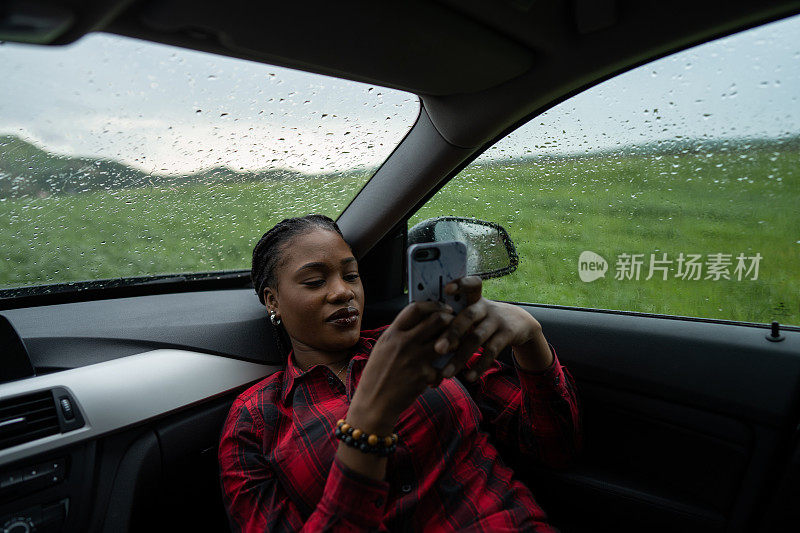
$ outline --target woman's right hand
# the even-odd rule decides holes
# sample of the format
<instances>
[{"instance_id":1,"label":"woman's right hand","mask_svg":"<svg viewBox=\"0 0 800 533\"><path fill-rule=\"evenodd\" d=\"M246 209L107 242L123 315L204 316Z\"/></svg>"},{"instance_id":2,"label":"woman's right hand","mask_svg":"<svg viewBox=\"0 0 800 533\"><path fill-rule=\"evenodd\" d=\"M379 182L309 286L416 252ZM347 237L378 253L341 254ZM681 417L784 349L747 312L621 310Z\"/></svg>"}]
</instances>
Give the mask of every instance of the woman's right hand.
<instances>
[{"instance_id":1,"label":"woman's right hand","mask_svg":"<svg viewBox=\"0 0 800 533\"><path fill-rule=\"evenodd\" d=\"M348 422L357 427L382 435L390 434L401 413L416 400L425 388L440 381L440 374L431 364L438 356L434 349L435 342L454 318L451 307L435 302L414 302L405 307L380 337L373 349L361 377L348 412Z\"/></svg>"}]
</instances>

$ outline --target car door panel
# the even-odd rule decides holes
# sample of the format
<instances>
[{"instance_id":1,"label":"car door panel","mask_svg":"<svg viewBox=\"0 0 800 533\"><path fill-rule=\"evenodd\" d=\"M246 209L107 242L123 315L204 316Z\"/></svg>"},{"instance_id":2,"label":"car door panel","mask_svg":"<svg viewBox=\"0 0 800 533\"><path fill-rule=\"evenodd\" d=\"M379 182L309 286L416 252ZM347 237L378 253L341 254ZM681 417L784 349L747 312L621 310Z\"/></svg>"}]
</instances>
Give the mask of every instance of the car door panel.
<instances>
[{"instance_id":1,"label":"car door panel","mask_svg":"<svg viewBox=\"0 0 800 533\"><path fill-rule=\"evenodd\" d=\"M560 358L576 379L584 413L584 453L570 470L561 474L533 472L526 477L553 516L566 530L595 530L609 527L624 531L748 531L762 518L764 500L784 463L797 421L800 334L796 331L784 332L786 339L778 344L765 340L766 329L749 326L532 306L525 306L539 320ZM552 490L559 496L547 497Z\"/></svg>"}]
</instances>

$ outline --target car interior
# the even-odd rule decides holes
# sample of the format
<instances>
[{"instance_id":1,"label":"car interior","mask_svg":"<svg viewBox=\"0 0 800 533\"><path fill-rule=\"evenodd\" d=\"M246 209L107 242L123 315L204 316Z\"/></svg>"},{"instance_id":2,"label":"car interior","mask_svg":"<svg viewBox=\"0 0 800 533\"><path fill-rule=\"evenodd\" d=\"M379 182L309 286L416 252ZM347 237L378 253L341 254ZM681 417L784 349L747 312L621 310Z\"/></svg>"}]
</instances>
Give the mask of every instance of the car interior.
<instances>
[{"instance_id":1,"label":"car interior","mask_svg":"<svg viewBox=\"0 0 800 533\"><path fill-rule=\"evenodd\" d=\"M366 292L365 327L387 325L406 304L405 261L410 217L452 178L499 139L560 102L622 72L695 45L800 13L800 2L784 0L713 2L596 0L411 1L289 4L232 0L223 4L182 0L46 1L7 1L0 6L0 40L56 47L74 42L93 32L103 32L408 91L420 97L420 113L406 135L336 219L357 257ZM137 282L67 284L0 292L0 334L3 354L0 388L0 526L5 531L229 531L219 484L217 449L221 427L235 396L282 367L265 310L254 295L248 269L211 275L160 276ZM541 321L548 339L576 381L583 411L584 451L569 468L555 471L528 464L501 447L501 451L560 531L617 531L745 532L796 531L800 526L800 327L690 318L543 304L519 304Z\"/></svg>"}]
</instances>

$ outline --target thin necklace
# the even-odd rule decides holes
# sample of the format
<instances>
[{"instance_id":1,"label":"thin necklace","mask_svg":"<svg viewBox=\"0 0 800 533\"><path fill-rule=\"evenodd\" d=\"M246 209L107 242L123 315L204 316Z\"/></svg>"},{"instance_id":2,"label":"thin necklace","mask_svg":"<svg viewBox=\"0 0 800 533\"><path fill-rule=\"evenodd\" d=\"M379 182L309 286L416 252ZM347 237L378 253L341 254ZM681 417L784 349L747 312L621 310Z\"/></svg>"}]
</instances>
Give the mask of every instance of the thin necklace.
<instances>
[{"instance_id":1,"label":"thin necklace","mask_svg":"<svg viewBox=\"0 0 800 533\"><path fill-rule=\"evenodd\" d=\"M339 379L341 379L341 373L347 368L349 360L349 357L343 364L343 365L337 373L336 376Z\"/></svg>"}]
</instances>

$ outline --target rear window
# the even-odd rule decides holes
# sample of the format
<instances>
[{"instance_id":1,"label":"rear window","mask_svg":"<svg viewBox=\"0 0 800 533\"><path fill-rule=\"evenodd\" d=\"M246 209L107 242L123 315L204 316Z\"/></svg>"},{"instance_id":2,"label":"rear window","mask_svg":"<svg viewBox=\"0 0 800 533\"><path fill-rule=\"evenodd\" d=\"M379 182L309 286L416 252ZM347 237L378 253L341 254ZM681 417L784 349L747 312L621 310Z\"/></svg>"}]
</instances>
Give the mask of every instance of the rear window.
<instances>
[{"instance_id":1,"label":"rear window","mask_svg":"<svg viewBox=\"0 0 800 533\"><path fill-rule=\"evenodd\" d=\"M316 212L336 218L412 126L419 112L418 97L400 91L115 36L95 33L70 46L52 48L0 42L0 60L5 74L0 89L0 289L79 281L181 273L215 272L248 269L253 245L264 231L282 218Z\"/></svg>"}]
</instances>

